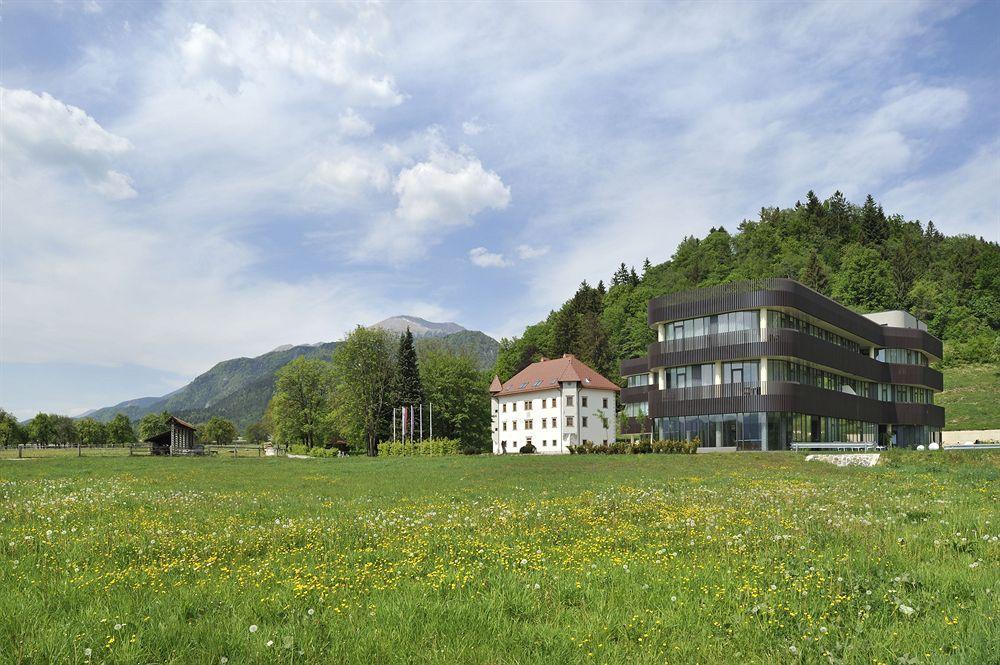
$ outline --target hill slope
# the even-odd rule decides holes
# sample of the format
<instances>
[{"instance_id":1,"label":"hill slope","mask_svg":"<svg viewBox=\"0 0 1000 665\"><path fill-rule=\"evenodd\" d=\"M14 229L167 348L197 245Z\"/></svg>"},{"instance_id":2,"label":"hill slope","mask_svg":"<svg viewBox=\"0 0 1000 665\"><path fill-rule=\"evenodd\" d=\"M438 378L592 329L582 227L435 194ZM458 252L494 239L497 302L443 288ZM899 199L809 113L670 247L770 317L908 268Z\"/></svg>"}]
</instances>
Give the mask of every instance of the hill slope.
<instances>
[{"instance_id":1,"label":"hill slope","mask_svg":"<svg viewBox=\"0 0 1000 665\"><path fill-rule=\"evenodd\" d=\"M944 390L935 397L935 402L945 408L946 420L945 430L968 430L1000 428L1000 407L998 407L998 394L1000 394L1000 365L994 364L970 365L944 368Z\"/></svg>"},{"instance_id":2,"label":"hill slope","mask_svg":"<svg viewBox=\"0 0 1000 665\"><path fill-rule=\"evenodd\" d=\"M205 422L214 415L232 420L240 429L260 420L273 393L277 370L298 357L329 359L339 342L331 342L314 345L283 346L255 358L238 358L222 361L177 391L160 397L146 397L126 401L116 405L94 410L87 416L107 422L120 412L134 421L149 413L168 411L179 417L192 422ZM475 358L480 368L484 370L493 366L497 357L498 343L483 333L462 328L456 333L426 335L417 341L417 350L433 344L455 353L466 353ZM448 326L457 324L435 324L428 322L431 326Z\"/></svg>"}]
</instances>

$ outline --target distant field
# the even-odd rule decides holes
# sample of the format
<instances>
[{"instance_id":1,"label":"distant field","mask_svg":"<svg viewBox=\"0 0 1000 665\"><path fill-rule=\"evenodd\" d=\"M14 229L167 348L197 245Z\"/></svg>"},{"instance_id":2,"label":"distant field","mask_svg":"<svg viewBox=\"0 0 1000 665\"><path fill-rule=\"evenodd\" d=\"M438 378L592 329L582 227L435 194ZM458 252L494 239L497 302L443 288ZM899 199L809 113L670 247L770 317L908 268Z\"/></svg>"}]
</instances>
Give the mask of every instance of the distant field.
<instances>
[{"instance_id":1,"label":"distant field","mask_svg":"<svg viewBox=\"0 0 1000 665\"><path fill-rule=\"evenodd\" d=\"M946 430L989 429L1000 429L1000 365L990 364L947 368L943 370L944 378L944 391L935 397L935 402L945 408Z\"/></svg>"},{"instance_id":2,"label":"distant field","mask_svg":"<svg viewBox=\"0 0 1000 665\"><path fill-rule=\"evenodd\" d=\"M939 453L894 451L887 466L844 470L788 453L680 456L490 457L313 460L125 457L0 460L0 662L27 663L604 663L1000 663L1000 454L988 451Z\"/></svg>"}]
</instances>

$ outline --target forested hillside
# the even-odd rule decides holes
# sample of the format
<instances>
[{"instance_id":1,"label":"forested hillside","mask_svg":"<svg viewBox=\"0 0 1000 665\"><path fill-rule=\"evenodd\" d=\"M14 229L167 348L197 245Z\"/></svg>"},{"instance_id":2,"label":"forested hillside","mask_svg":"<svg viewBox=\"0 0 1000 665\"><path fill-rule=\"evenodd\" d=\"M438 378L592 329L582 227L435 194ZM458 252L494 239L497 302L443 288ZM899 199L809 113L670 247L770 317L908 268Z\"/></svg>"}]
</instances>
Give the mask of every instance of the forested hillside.
<instances>
[{"instance_id":1,"label":"forested hillside","mask_svg":"<svg viewBox=\"0 0 1000 665\"><path fill-rule=\"evenodd\" d=\"M236 358L220 362L179 390L159 398L143 398L96 410L87 416L107 423L120 411L136 422L146 414L166 411L192 422L205 422L214 416L230 420L241 429L261 420L267 405L274 393L277 371L296 358L320 359L329 360L339 341L313 345L303 345L275 350L254 358ZM478 367L484 370L492 366L497 358L497 342L482 332L463 330L455 333L416 340L417 349L432 348L473 357Z\"/></svg>"},{"instance_id":2,"label":"forested hillside","mask_svg":"<svg viewBox=\"0 0 1000 665\"><path fill-rule=\"evenodd\" d=\"M496 370L504 380L541 356L555 357L570 352L611 378L617 379L620 360L643 355L654 336L647 324L647 301L654 296L692 288L751 278L782 277L794 278L862 313L890 309L906 309L926 322L931 332L945 341L944 366L1000 362L1000 246L969 235L945 236L932 223L906 219L900 214L886 214L870 195L862 205L850 204L839 191L822 202L811 192L792 208L762 208L757 220L743 220L733 234L724 227L712 228L704 238L686 237L667 261L655 265L648 260L638 271L623 264L606 285L603 280L593 287L584 281L570 300L544 320L528 327L520 338L502 339Z\"/></svg>"}]
</instances>

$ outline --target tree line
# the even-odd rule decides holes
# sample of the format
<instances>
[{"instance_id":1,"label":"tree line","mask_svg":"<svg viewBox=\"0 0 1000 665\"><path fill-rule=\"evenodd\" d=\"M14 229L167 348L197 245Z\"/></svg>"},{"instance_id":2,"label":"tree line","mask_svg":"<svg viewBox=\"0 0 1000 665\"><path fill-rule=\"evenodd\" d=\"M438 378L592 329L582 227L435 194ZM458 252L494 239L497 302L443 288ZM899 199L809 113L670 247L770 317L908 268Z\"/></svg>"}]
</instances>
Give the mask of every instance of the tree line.
<instances>
[{"instance_id":1,"label":"tree line","mask_svg":"<svg viewBox=\"0 0 1000 665\"><path fill-rule=\"evenodd\" d=\"M280 445L301 445L307 448L344 446L376 455L379 444L391 436L393 407L433 404L435 436L458 440L466 450L482 450L490 446L489 375L478 369L475 357L430 341L418 355L409 329L397 339L389 331L358 327L338 346L329 360L298 357L278 371L276 386L263 420L248 426L244 434L247 442L258 446L270 440ZM121 412L106 424L91 418L74 419L67 416L40 413L23 426L10 414L0 409L0 447L29 443L44 446L126 446L169 430L170 412L146 414L135 425ZM229 446L239 438L236 426L228 419L213 417L204 423L195 423L197 443ZM429 435L430 409L425 414Z\"/></svg>"},{"instance_id":2,"label":"tree line","mask_svg":"<svg viewBox=\"0 0 1000 665\"><path fill-rule=\"evenodd\" d=\"M647 259L639 272L622 263L606 287L603 280L593 287L584 281L573 296L544 320L526 328L521 337L501 340L496 370L504 381L541 356L556 357L568 351L610 378L617 380L620 361L643 355L655 336L647 324L647 304L650 298L682 290L747 279L775 277L791 277L861 313L892 309L908 310L927 323L930 332L944 341L944 365L1000 361L1000 245L969 235L944 236L931 221L907 220L900 214L888 215L870 194L861 205L852 204L838 191L822 202L812 190L791 208L762 208L757 220L744 220L734 234L721 227L711 229L705 237L685 236L669 260L655 265Z\"/></svg>"},{"instance_id":3,"label":"tree line","mask_svg":"<svg viewBox=\"0 0 1000 665\"><path fill-rule=\"evenodd\" d=\"M330 360L297 358L278 371L274 396L268 405L263 424L277 442L287 445L303 445L308 448L347 445L371 455L377 455L379 444L391 437L393 407L434 404L434 436L458 439L466 449L481 450L488 447L490 434L489 375L479 370L473 357L429 343L418 355L409 329L397 339L387 331L358 326L334 351Z\"/></svg>"}]
</instances>

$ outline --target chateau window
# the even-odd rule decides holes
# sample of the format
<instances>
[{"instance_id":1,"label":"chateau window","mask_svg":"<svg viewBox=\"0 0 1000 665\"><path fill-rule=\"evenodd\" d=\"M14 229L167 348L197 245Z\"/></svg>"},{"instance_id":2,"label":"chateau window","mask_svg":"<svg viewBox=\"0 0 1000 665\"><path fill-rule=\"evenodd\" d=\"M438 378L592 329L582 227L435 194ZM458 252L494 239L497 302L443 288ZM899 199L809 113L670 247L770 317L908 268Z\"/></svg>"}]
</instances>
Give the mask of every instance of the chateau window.
<instances>
[{"instance_id":1,"label":"chateau window","mask_svg":"<svg viewBox=\"0 0 1000 665\"><path fill-rule=\"evenodd\" d=\"M524 428L525 430L529 430L533 429L533 421L529 419L524 421Z\"/></svg>"},{"instance_id":2,"label":"chateau window","mask_svg":"<svg viewBox=\"0 0 1000 665\"><path fill-rule=\"evenodd\" d=\"M574 417L572 416L566 416L566 426L569 427L573 427L574 425Z\"/></svg>"},{"instance_id":3,"label":"chateau window","mask_svg":"<svg viewBox=\"0 0 1000 665\"><path fill-rule=\"evenodd\" d=\"M503 403L502 407L502 411L505 412L507 412L507 403Z\"/></svg>"},{"instance_id":4,"label":"chateau window","mask_svg":"<svg viewBox=\"0 0 1000 665\"><path fill-rule=\"evenodd\" d=\"M511 424L511 429L513 430L517 430L517 421L512 421Z\"/></svg>"},{"instance_id":5,"label":"chateau window","mask_svg":"<svg viewBox=\"0 0 1000 665\"><path fill-rule=\"evenodd\" d=\"M524 403L524 409L527 410L531 410L532 406L532 400L526 400Z\"/></svg>"},{"instance_id":6,"label":"chateau window","mask_svg":"<svg viewBox=\"0 0 1000 665\"><path fill-rule=\"evenodd\" d=\"M552 419L551 417L551 426L552 428L556 428L557 426L557 420L554 416Z\"/></svg>"},{"instance_id":7,"label":"chateau window","mask_svg":"<svg viewBox=\"0 0 1000 665\"><path fill-rule=\"evenodd\" d=\"M583 427L587 427L588 425L588 418L587 416L583 416L582 419L582 425Z\"/></svg>"},{"instance_id":8,"label":"chateau window","mask_svg":"<svg viewBox=\"0 0 1000 665\"><path fill-rule=\"evenodd\" d=\"M502 424L502 430L505 431L507 430L507 424L508 424L505 420Z\"/></svg>"},{"instance_id":9,"label":"chateau window","mask_svg":"<svg viewBox=\"0 0 1000 665\"><path fill-rule=\"evenodd\" d=\"M581 406L583 407L587 407L588 405L588 397L586 396L582 396L581 399Z\"/></svg>"},{"instance_id":10,"label":"chateau window","mask_svg":"<svg viewBox=\"0 0 1000 665\"><path fill-rule=\"evenodd\" d=\"M565 398L567 408L568 407L572 407L574 404L573 399L573 395L567 395Z\"/></svg>"},{"instance_id":11,"label":"chateau window","mask_svg":"<svg viewBox=\"0 0 1000 665\"><path fill-rule=\"evenodd\" d=\"M512 411L515 412L517 411L517 404L516 402L512 402L511 404L512 408Z\"/></svg>"},{"instance_id":12,"label":"chateau window","mask_svg":"<svg viewBox=\"0 0 1000 665\"><path fill-rule=\"evenodd\" d=\"M543 418L541 420L541 426L544 430L547 426L547 419Z\"/></svg>"},{"instance_id":13,"label":"chateau window","mask_svg":"<svg viewBox=\"0 0 1000 665\"><path fill-rule=\"evenodd\" d=\"M607 410L609 403L607 398L603 398L602 401L602 408Z\"/></svg>"}]
</instances>

